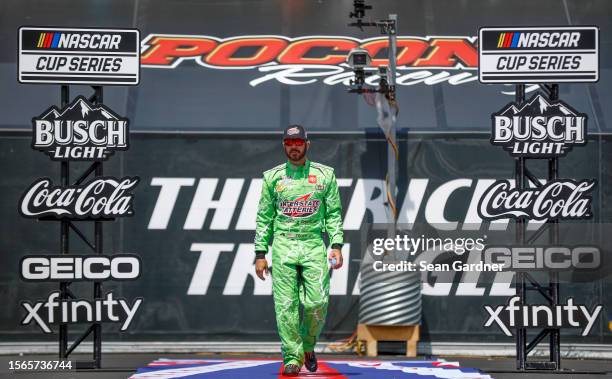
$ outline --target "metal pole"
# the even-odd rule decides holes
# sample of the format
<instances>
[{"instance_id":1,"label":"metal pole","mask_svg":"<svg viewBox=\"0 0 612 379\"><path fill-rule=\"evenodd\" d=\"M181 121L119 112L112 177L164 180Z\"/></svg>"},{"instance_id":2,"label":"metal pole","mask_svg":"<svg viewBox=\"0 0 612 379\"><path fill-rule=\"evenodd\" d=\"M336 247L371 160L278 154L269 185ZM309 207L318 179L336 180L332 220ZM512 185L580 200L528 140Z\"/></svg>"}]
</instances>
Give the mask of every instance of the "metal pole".
<instances>
[{"instance_id":1,"label":"metal pole","mask_svg":"<svg viewBox=\"0 0 612 379\"><path fill-rule=\"evenodd\" d=\"M94 366L96 368L101 368L102 338L101 323L96 323L93 330L94 346L93 354ZM95 221L94 229L95 228L95 252L98 256L103 254L103 225L102 221ZM94 284L94 300L102 299L102 283L97 280ZM99 104L103 102L103 87L99 86L94 86L95 94L95 103ZM100 160L97 164L95 171L95 176L98 177L103 176L103 165Z\"/></svg>"},{"instance_id":2,"label":"metal pole","mask_svg":"<svg viewBox=\"0 0 612 379\"><path fill-rule=\"evenodd\" d=\"M549 342L550 352L550 358L555 362L556 370L561 370L560 343L560 329L552 329L550 332ZM557 272L549 272L549 281L550 295L553 306L559 304L560 299L559 288L559 276ZM559 219L551 220L550 221L553 225L549 229L549 241L552 246L558 246L559 238ZM549 160L548 171L549 171L548 180L555 180L559 178L559 158L556 157ZM550 94L550 99L555 101L559 99L559 84L552 84Z\"/></svg>"},{"instance_id":3,"label":"metal pole","mask_svg":"<svg viewBox=\"0 0 612 379\"><path fill-rule=\"evenodd\" d=\"M389 144L387 150L388 173L389 183L389 202L396 206L396 189L397 167L397 158L393 146L397 146L394 117L391 117L391 124L388 132ZM397 14L390 14L389 19L393 23L387 30L389 41L389 59L388 80L389 88L392 92L395 87L396 63L396 58L397 44L396 40L397 24ZM395 212L390 212L389 219L391 226L392 235L389 237L395 237L397 216L396 214L397 208L395 208ZM393 101L395 94L393 92Z\"/></svg>"},{"instance_id":4,"label":"metal pole","mask_svg":"<svg viewBox=\"0 0 612 379\"><path fill-rule=\"evenodd\" d=\"M60 254L69 254L69 220L62 220L60 223ZM67 324L60 324L59 329L59 358L63 359L67 358L68 342L68 328ZM60 168L60 181L62 186L69 186L69 161L62 161ZM69 103L69 87L66 85L61 85L61 107L63 108ZM67 299L67 289L70 282L60 282L60 301Z\"/></svg>"},{"instance_id":5,"label":"metal pole","mask_svg":"<svg viewBox=\"0 0 612 379\"><path fill-rule=\"evenodd\" d=\"M396 67L397 45L397 14L390 14L388 19L392 21L392 25L389 31L389 67L388 82L392 90L395 86L396 78Z\"/></svg>"},{"instance_id":6,"label":"metal pole","mask_svg":"<svg viewBox=\"0 0 612 379\"><path fill-rule=\"evenodd\" d=\"M526 366L526 328L517 328L516 333L517 370L525 370ZM515 158L515 183L517 189L525 189L525 157ZM516 272L516 286L517 294L520 298L518 306L522 306L526 301L526 286L524 272ZM522 246L525 242L525 221L522 219L516 221L516 243ZM515 100L518 106L524 102L525 92L525 84L516 85L515 96Z\"/></svg>"}]
</instances>

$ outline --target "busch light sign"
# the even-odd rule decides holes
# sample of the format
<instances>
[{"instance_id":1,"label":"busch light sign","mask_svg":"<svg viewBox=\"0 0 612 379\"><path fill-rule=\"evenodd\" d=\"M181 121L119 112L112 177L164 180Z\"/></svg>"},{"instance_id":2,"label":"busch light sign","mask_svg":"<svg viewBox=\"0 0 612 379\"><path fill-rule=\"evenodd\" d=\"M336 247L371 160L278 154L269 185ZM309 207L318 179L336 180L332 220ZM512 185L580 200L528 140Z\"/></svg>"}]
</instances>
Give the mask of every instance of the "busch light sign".
<instances>
[{"instance_id":1,"label":"busch light sign","mask_svg":"<svg viewBox=\"0 0 612 379\"><path fill-rule=\"evenodd\" d=\"M536 94L526 103L522 105L511 103L492 115L493 127L491 143L502 147L515 157L542 158L551 158L565 155L576 145L581 146L586 144L587 124L587 116L575 110L560 100L554 101L548 100L540 94Z\"/></svg>"},{"instance_id":2,"label":"busch light sign","mask_svg":"<svg viewBox=\"0 0 612 379\"><path fill-rule=\"evenodd\" d=\"M95 161L106 160L116 151L129 149L128 119L118 115L109 108L102 104L93 105L85 98L80 96L61 110L53 106L44 111L40 116L32 118L33 133L32 148L44 152L53 160Z\"/></svg>"}]
</instances>

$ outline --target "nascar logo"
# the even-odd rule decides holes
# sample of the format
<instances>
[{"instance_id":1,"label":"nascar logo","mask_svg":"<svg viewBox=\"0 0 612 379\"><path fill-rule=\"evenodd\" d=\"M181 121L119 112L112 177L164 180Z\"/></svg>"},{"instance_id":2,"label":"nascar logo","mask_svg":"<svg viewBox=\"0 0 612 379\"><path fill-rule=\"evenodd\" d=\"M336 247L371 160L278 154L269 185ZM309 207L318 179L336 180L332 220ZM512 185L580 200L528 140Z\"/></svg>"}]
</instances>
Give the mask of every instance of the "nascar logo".
<instances>
[{"instance_id":1,"label":"nascar logo","mask_svg":"<svg viewBox=\"0 0 612 379\"><path fill-rule=\"evenodd\" d=\"M498 39L497 48L511 49L514 48L530 48L534 47L549 48L570 48L577 47L580 39L580 32L501 32Z\"/></svg>"},{"instance_id":2,"label":"nascar logo","mask_svg":"<svg viewBox=\"0 0 612 379\"><path fill-rule=\"evenodd\" d=\"M37 48L48 49L69 49L80 48L99 49L103 50L113 49L117 50L121 41L121 35L117 34L85 34L53 32L41 32L38 38L36 46Z\"/></svg>"}]
</instances>

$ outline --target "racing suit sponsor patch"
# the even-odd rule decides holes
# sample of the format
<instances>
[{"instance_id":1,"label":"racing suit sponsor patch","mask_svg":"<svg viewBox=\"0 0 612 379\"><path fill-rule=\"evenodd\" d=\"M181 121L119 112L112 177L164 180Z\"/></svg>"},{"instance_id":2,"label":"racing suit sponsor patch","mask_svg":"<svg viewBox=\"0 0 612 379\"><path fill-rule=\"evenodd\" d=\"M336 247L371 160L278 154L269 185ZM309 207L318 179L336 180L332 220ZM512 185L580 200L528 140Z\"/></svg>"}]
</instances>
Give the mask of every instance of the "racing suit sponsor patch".
<instances>
[{"instance_id":1,"label":"racing suit sponsor patch","mask_svg":"<svg viewBox=\"0 0 612 379\"><path fill-rule=\"evenodd\" d=\"M304 218L309 217L314 214L319 210L320 204L320 200L316 199L309 200L313 193L307 193L309 194L302 195L292 200L284 200L280 201L279 206L283 215L290 217L299 218Z\"/></svg>"}]
</instances>

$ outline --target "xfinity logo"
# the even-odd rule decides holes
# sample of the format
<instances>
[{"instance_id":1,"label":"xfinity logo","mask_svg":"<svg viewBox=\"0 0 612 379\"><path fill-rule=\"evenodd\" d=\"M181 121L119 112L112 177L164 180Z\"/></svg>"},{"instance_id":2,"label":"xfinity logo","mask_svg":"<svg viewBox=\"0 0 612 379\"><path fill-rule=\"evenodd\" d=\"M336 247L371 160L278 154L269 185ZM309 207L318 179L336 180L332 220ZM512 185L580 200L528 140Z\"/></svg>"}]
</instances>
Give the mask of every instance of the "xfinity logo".
<instances>
[{"instance_id":1,"label":"xfinity logo","mask_svg":"<svg viewBox=\"0 0 612 379\"><path fill-rule=\"evenodd\" d=\"M128 119L120 117L103 104L94 105L80 95L70 104L60 110L53 105L41 115L32 119L33 133L32 148L44 152L54 160L107 160L116 150L128 150Z\"/></svg>"},{"instance_id":2,"label":"xfinity logo","mask_svg":"<svg viewBox=\"0 0 612 379\"><path fill-rule=\"evenodd\" d=\"M519 156L539 158L562 156L572 149L573 145L586 145L586 126L587 116L574 110L568 105L561 101L551 102L547 101L541 94L537 94L521 107L515 103L510 103L500 111L492 115L493 123L492 144L502 146L513 156Z\"/></svg>"},{"instance_id":3,"label":"xfinity logo","mask_svg":"<svg viewBox=\"0 0 612 379\"><path fill-rule=\"evenodd\" d=\"M81 299L59 299L60 295L60 291L55 291L50 294L46 300L42 300L31 303L27 301L22 302L22 305L27 312L27 314L21 322L22 325L27 325L34 321L44 333L51 333L50 325L55 324L65 324L90 322L109 322L122 323L120 330L125 331L129 326L135 314L144 299L138 298L130 305L126 299L120 298L115 299L112 292L107 293L103 299L99 299L92 301Z\"/></svg>"},{"instance_id":4,"label":"xfinity logo","mask_svg":"<svg viewBox=\"0 0 612 379\"><path fill-rule=\"evenodd\" d=\"M23 257L20 264L21 279L28 281L69 281L92 280L96 281L109 280L129 280L138 278L141 271L141 262L139 257L135 255L121 255L105 256L85 255L81 256L73 255L31 255Z\"/></svg>"},{"instance_id":5,"label":"xfinity logo","mask_svg":"<svg viewBox=\"0 0 612 379\"><path fill-rule=\"evenodd\" d=\"M539 305L517 305L521 297L515 296L509 300L508 305L500 305L496 307L485 305L484 309L488 312L489 316L483 327L490 327L494 323L508 336L512 336L510 329L517 328L578 328L582 329L582 336L588 335L601 311L603 307L602 305L596 305L591 312L585 305L574 305L574 298L568 298L566 305L558 305L552 306L547 304Z\"/></svg>"}]
</instances>

